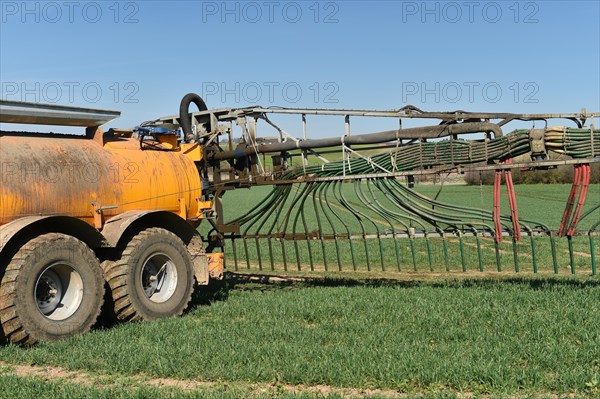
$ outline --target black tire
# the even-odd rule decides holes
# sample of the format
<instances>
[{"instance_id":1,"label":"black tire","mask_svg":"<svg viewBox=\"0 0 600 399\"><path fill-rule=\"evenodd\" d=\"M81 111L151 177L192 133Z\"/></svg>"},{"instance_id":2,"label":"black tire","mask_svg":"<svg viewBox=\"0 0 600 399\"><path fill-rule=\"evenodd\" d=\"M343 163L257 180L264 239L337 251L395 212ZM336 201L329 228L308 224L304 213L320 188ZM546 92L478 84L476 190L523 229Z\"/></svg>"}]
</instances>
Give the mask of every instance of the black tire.
<instances>
[{"instance_id":1,"label":"black tire","mask_svg":"<svg viewBox=\"0 0 600 399\"><path fill-rule=\"evenodd\" d=\"M129 240L119 260L105 264L105 278L109 285L111 290L115 314L118 320L125 321L152 320L182 314L191 299L194 283L193 266L191 258L185 245L176 235L167 230L160 228L150 228L142 231Z\"/></svg>"},{"instance_id":2,"label":"black tire","mask_svg":"<svg viewBox=\"0 0 600 399\"><path fill-rule=\"evenodd\" d=\"M179 114L180 118L180 124L185 136L192 134L192 126L191 119L189 116L189 107L192 102L197 106L199 111L204 111L208 109L203 99L198 95L194 93L187 93L183 98L180 104L180 110Z\"/></svg>"},{"instance_id":3,"label":"black tire","mask_svg":"<svg viewBox=\"0 0 600 399\"><path fill-rule=\"evenodd\" d=\"M100 312L104 295L104 282L99 262L92 250L84 243L74 237L57 233L49 233L37 237L29 241L20 248L7 267L0 286L0 321L6 338L16 344L33 344L39 341L52 341L87 332L94 324Z\"/></svg>"}]
</instances>

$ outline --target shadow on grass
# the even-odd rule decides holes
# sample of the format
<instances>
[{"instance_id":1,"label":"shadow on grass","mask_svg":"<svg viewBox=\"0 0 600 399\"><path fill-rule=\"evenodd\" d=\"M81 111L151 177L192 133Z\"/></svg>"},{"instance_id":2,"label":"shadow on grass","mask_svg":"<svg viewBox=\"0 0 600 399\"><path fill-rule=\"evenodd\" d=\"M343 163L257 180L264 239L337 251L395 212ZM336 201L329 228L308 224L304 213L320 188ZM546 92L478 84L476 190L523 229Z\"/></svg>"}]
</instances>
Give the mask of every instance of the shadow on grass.
<instances>
[{"instance_id":1,"label":"shadow on grass","mask_svg":"<svg viewBox=\"0 0 600 399\"><path fill-rule=\"evenodd\" d=\"M221 283L229 290L259 290L263 291L273 289L294 289L324 287L388 287L409 288L422 287L445 288L468 288L472 287L487 288L499 287L509 285L517 285L536 290L552 289L556 287L567 287L577 289L600 287L600 278L587 279L575 278L568 276L531 276L491 277L487 276L481 277L444 277L437 279L423 279L415 278L402 280L398 279L377 278L317 277L291 277L255 274L246 274L228 273L225 280Z\"/></svg>"},{"instance_id":2,"label":"shadow on grass","mask_svg":"<svg viewBox=\"0 0 600 399\"><path fill-rule=\"evenodd\" d=\"M201 306L209 306L213 303L219 301L226 301L232 288L229 280L213 281L207 286L196 286L192 294L191 302L183 314L186 314ZM114 311L114 304L110 292L110 287L105 283L105 292L104 301L100 315L92 330L97 330L106 329L122 323L118 320Z\"/></svg>"}]
</instances>

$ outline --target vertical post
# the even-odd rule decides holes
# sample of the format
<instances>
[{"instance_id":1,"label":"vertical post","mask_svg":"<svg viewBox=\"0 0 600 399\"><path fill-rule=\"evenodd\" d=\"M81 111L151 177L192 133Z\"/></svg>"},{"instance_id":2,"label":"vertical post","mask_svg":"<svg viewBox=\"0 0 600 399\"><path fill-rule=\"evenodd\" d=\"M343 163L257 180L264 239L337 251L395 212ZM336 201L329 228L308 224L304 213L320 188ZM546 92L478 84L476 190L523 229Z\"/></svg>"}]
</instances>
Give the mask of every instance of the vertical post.
<instances>
[{"instance_id":1,"label":"vertical post","mask_svg":"<svg viewBox=\"0 0 600 399\"><path fill-rule=\"evenodd\" d=\"M352 241L352 237L350 233L348 233L348 237L351 255L353 270L354 271L358 270L357 269L356 261L355 256L354 246Z\"/></svg>"},{"instance_id":2,"label":"vertical post","mask_svg":"<svg viewBox=\"0 0 600 399\"><path fill-rule=\"evenodd\" d=\"M432 272L434 271L433 266L433 262L432 258L431 247L430 243L429 238L426 234L425 236L427 253L428 257L429 267L430 272Z\"/></svg>"},{"instance_id":3,"label":"vertical post","mask_svg":"<svg viewBox=\"0 0 600 399\"><path fill-rule=\"evenodd\" d=\"M256 124L257 120L255 117L251 117L253 118L250 118L249 131L249 135L251 143L254 144L256 143L256 138L257 134L256 129Z\"/></svg>"},{"instance_id":4,"label":"vertical post","mask_svg":"<svg viewBox=\"0 0 600 399\"><path fill-rule=\"evenodd\" d=\"M255 238L255 242L257 254L259 270L262 271L263 269L262 259L260 247L259 238Z\"/></svg>"},{"instance_id":5,"label":"vertical post","mask_svg":"<svg viewBox=\"0 0 600 399\"><path fill-rule=\"evenodd\" d=\"M464 246L463 237L461 232L459 232L458 236L459 240L459 244L461 263L462 271L464 272L468 271L466 269L465 255L464 250Z\"/></svg>"},{"instance_id":6,"label":"vertical post","mask_svg":"<svg viewBox=\"0 0 600 399\"><path fill-rule=\"evenodd\" d=\"M481 244L479 234L476 229L474 229L476 241L477 251L478 257L479 271L482 272L484 271L483 259L482 258Z\"/></svg>"},{"instance_id":7,"label":"vertical post","mask_svg":"<svg viewBox=\"0 0 600 399\"><path fill-rule=\"evenodd\" d=\"M552 232L550 232L550 238L551 250L553 265L555 275L556 274L558 274L558 265L556 251L556 245L553 235L552 237Z\"/></svg>"},{"instance_id":8,"label":"vertical post","mask_svg":"<svg viewBox=\"0 0 600 399\"><path fill-rule=\"evenodd\" d=\"M233 143L233 125L232 121L228 121L227 123L228 129L228 137L229 151L233 151L234 150Z\"/></svg>"},{"instance_id":9,"label":"vertical post","mask_svg":"<svg viewBox=\"0 0 600 399\"><path fill-rule=\"evenodd\" d=\"M533 236L533 232L530 231L529 233L530 237L530 242L532 251L532 255L533 269L534 273L536 273L538 272L537 261L536 250L535 241Z\"/></svg>"},{"instance_id":10,"label":"vertical post","mask_svg":"<svg viewBox=\"0 0 600 399\"><path fill-rule=\"evenodd\" d=\"M595 118L591 118L590 131L591 152L591 158L595 158L595 149L594 138Z\"/></svg>"},{"instance_id":11,"label":"vertical post","mask_svg":"<svg viewBox=\"0 0 600 399\"><path fill-rule=\"evenodd\" d=\"M392 238L394 242L396 256L397 266L397 271L400 272L401 270L401 262L399 246L398 241L399 240L396 235L396 231L394 229L392 233L393 234Z\"/></svg>"},{"instance_id":12,"label":"vertical post","mask_svg":"<svg viewBox=\"0 0 600 399\"><path fill-rule=\"evenodd\" d=\"M345 115L345 135L348 136L350 135L350 117L349 115Z\"/></svg>"},{"instance_id":13,"label":"vertical post","mask_svg":"<svg viewBox=\"0 0 600 399\"><path fill-rule=\"evenodd\" d=\"M519 265L518 254L518 250L517 237L513 235L512 240L513 252L513 256L515 271L516 272L518 273L520 270ZM513 233L514 235L514 231L513 229Z\"/></svg>"},{"instance_id":14,"label":"vertical post","mask_svg":"<svg viewBox=\"0 0 600 399\"><path fill-rule=\"evenodd\" d=\"M409 241L411 254L413 266L413 271L417 272L417 262L415 249L414 242L414 228L410 227L412 228L409 228Z\"/></svg>"},{"instance_id":15,"label":"vertical post","mask_svg":"<svg viewBox=\"0 0 600 399\"><path fill-rule=\"evenodd\" d=\"M371 266L369 252L368 245L365 233L364 234L364 230L362 235L363 243L363 244L365 252L367 268L368 271L371 271Z\"/></svg>"},{"instance_id":16,"label":"vertical post","mask_svg":"<svg viewBox=\"0 0 600 399\"><path fill-rule=\"evenodd\" d=\"M227 122L228 130L228 141L229 151L234 151L233 134L233 124L232 120ZM229 179L231 180L235 179L235 171L233 168L229 168ZM237 268L237 263L236 266Z\"/></svg>"},{"instance_id":17,"label":"vertical post","mask_svg":"<svg viewBox=\"0 0 600 399\"><path fill-rule=\"evenodd\" d=\"M301 271L301 267L300 254L298 246L298 242L295 236L295 230L294 232L293 239L294 247L296 258L297 270L300 271Z\"/></svg>"},{"instance_id":18,"label":"vertical post","mask_svg":"<svg viewBox=\"0 0 600 399\"><path fill-rule=\"evenodd\" d=\"M500 244L498 240L496 239L494 240L495 248L494 246L496 258L497 271L502 273L501 255L499 246Z\"/></svg>"},{"instance_id":19,"label":"vertical post","mask_svg":"<svg viewBox=\"0 0 600 399\"><path fill-rule=\"evenodd\" d=\"M286 251L285 242L285 237L282 237L280 241L282 250L282 254L284 271L286 271L288 270L287 261Z\"/></svg>"},{"instance_id":20,"label":"vertical post","mask_svg":"<svg viewBox=\"0 0 600 399\"><path fill-rule=\"evenodd\" d=\"M232 235L231 239L232 247L234 262L234 267L235 271L237 271L239 270L237 252L236 247L235 240Z\"/></svg>"},{"instance_id":21,"label":"vertical post","mask_svg":"<svg viewBox=\"0 0 600 399\"><path fill-rule=\"evenodd\" d=\"M575 274L575 262L573 250L572 236L568 235L567 238L568 243L568 247L570 263L571 273L574 274Z\"/></svg>"},{"instance_id":22,"label":"vertical post","mask_svg":"<svg viewBox=\"0 0 600 399\"><path fill-rule=\"evenodd\" d=\"M269 258L271 262L271 271L275 270L275 261L272 259L274 258L273 253L273 244L271 241L271 237L267 238L267 239L269 243Z\"/></svg>"},{"instance_id":23,"label":"vertical post","mask_svg":"<svg viewBox=\"0 0 600 399\"><path fill-rule=\"evenodd\" d=\"M342 144L343 166L343 176L346 176L346 160L348 163L348 169L350 166L350 152L346 150L346 146L344 142L344 138L350 135L350 117L349 115L345 115L345 135L342 139ZM367 252L367 262L368 270L370 270L368 251Z\"/></svg>"},{"instance_id":24,"label":"vertical post","mask_svg":"<svg viewBox=\"0 0 600 399\"><path fill-rule=\"evenodd\" d=\"M302 122L303 140L307 140L307 125L306 114L302 114ZM306 173L306 167L308 164L307 154L307 150L302 150L302 159L303 171L305 175Z\"/></svg>"},{"instance_id":25,"label":"vertical post","mask_svg":"<svg viewBox=\"0 0 600 399\"><path fill-rule=\"evenodd\" d=\"M246 263L247 269L250 269L250 260L247 243L245 237L242 238L243 241L245 257L246 257Z\"/></svg>"},{"instance_id":26,"label":"vertical post","mask_svg":"<svg viewBox=\"0 0 600 399\"><path fill-rule=\"evenodd\" d=\"M448 252L448 247L446 238L443 232L442 231L443 249L444 259L446 271L449 272L450 270Z\"/></svg>"},{"instance_id":27,"label":"vertical post","mask_svg":"<svg viewBox=\"0 0 600 399\"><path fill-rule=\"evenodd\" d=\"M592 275L595 276L597 272L597 269L595 255L594 240L592 235L590 231L589 239L592 268Z\"/></svg>"}]
</instances>

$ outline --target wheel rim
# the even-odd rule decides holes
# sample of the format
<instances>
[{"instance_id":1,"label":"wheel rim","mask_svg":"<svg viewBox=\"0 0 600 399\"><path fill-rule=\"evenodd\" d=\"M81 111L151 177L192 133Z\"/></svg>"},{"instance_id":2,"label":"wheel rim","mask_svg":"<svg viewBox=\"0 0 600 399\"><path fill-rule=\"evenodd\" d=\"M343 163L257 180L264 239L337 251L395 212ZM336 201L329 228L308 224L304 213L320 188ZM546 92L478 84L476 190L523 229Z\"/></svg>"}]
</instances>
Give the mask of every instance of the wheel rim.
<instances>
[{"instance_id":1,"label":"wheel rim","mask_svg":"<svg viewBox=\"0 0 600 399\"><path fill-rule=\"evenodd\" d=\"M83 282L81 276L71 265L59 262L48 266L39 276L36 282L34 293L34 299L41 314L45 317L51 320L62 320L66 319L75 313L82 303L83 297Z\"/></svg>"},{"instance_id":2,"label":"wheel rim","mask_svg":"<svg viewBox=\"0 0 600 399\"><path fill-rule=\"evenodd\" d=\"M147 298L151 301L157 303L163 303L173 296L177 285L177 271L174 263L170 257L162 253L155 253L147 258L142 268L140 278L142 288Z\"/></svg>"}]
</instances>

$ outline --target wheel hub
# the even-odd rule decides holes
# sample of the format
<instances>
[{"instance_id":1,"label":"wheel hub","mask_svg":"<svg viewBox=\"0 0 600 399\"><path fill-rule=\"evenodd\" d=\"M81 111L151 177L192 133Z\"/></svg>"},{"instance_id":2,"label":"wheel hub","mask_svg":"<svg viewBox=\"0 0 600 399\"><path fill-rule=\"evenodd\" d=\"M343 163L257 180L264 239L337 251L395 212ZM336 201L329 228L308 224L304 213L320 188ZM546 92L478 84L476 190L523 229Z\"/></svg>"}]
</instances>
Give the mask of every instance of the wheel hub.
<instances>
[{"instance_id":1,"label":"wheel hub","mask_svg":"<svg viewBox=\"0 0 600 399\"><path fill-rule=\"evenodd\" d=\"M147 298L156 303L162 303L169 299L174 293L177 283L177 273L174 262L165 254L158 253L150 256L145 262L141 271L141 284L144 292Z\"/></svg>"},{"instance_id":2,"label":"wheel hub","mask_svg":"<svg viewBox=\"0 0 600 399\"><path fill-rule=\"evenodd\" d=\"M55 310L62 296L62 284L58 275L51 270L46 270L40 278L36 288L36 293L38 308L45 316Z\"/></svg>"},{"instance_id":3,"label":"wheel hub","mask_svg":"<svg viewBox=\"0 0 600 399\"><path fill-rule=\"evenodd\" d=\"M80 274L71 265L63 263L57 263L47 267L38 277L34 290L34 299L38 309L43 316L52 320L63 320L71 316L80 307L83 297L83 283Z\"/></svg>"}]
</instances>

